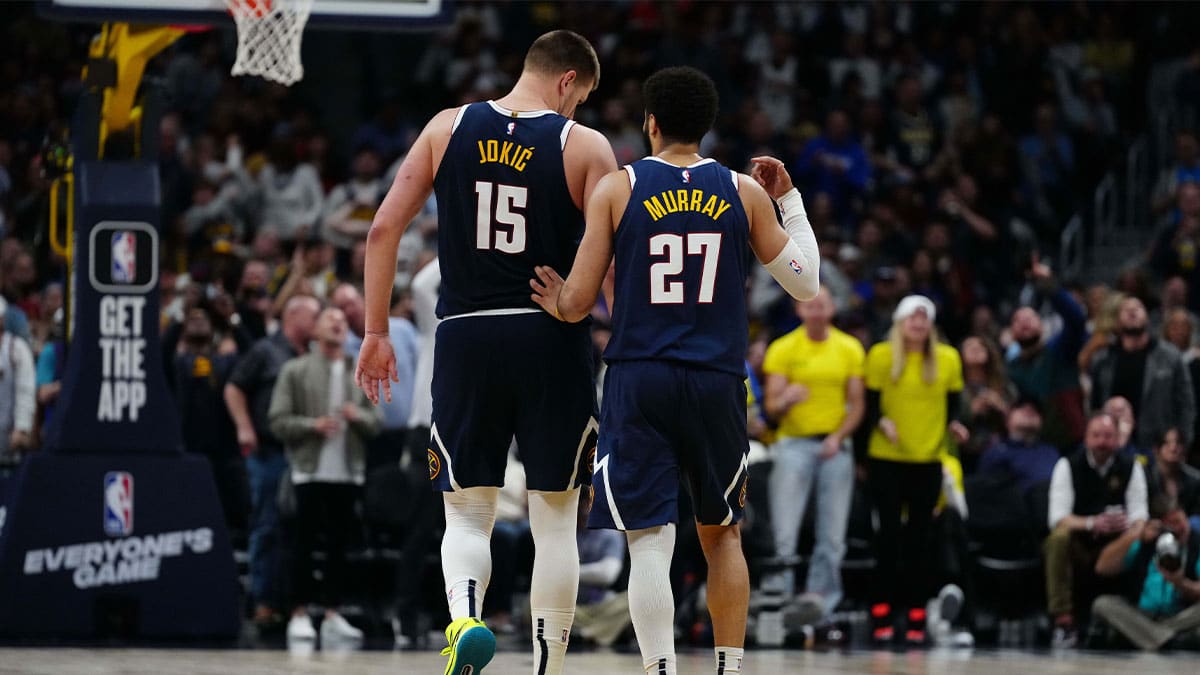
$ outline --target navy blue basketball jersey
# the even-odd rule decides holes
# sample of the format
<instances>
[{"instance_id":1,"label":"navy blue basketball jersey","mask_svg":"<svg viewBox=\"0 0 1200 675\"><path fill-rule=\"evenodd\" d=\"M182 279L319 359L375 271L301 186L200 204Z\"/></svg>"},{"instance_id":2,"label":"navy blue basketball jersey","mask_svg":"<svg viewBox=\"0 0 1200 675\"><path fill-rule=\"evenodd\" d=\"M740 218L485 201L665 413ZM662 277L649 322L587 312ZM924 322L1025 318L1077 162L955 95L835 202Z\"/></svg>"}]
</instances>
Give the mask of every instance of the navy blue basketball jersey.
<instances>
[{"instance_id":1,"label":"navy blue basketball jersey","mask_svg":"<svg viewBox=\"0 0 1200 675\"><path fill-rule=\"evenodd\" d=\"M749 223L737 190L737 176L731 170L710 159L682 168L655 158L647 158L625 167L632 183L632 194L614 237L615 275L613 332L604 357L609 361L653 359L671 360L732 373L743 373L748 337L745 291Z\"/></svg>"},{"instance_id":2,"label":"navy blue basketball jersey","mask_svg":"<svg viewBox=\"0 0 1200 675\"><path fill-rule=\"evenodd\" d=\"M465 106L459 111L446 152L434 180L439 220L439 257L443 279L437 313L440 318L485 310L538 309L532 301L529 283L536 265L549 265L565 277L569 274L583 230L583 214L571 199L563 165L563 148L573 122L553 111L511 112L490 101Z\"/></svg>"}]
</instances>

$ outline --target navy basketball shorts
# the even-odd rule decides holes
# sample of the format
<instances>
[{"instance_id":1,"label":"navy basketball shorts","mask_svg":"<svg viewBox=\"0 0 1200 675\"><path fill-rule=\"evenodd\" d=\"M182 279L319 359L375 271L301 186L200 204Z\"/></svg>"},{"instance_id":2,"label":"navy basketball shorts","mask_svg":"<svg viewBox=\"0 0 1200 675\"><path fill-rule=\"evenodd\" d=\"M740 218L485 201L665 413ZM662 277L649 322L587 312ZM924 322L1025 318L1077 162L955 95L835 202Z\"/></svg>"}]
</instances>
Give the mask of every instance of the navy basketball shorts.
<instances>
[{"instance_id":1,"label":"navy basketball shorts","mask_svg":"<svg viewBox=\"0 0 1200 675\"><path fill-rule=\"evenodd\" d=\"M503 485L509 449L514 438L526 473L527 489L542 491L564 491L591 482L587 464L595 445L597 422L590 324L565 324L542 312L511 315L458 317L445 320L437 327L432 388L433 412L428 458L430 479L437 490L450 491L471 487Z\"/></svg>"},{"instance_id":2,"label":"navy basketball shorts","mask_svg":"<svg viewBox=\"0 0 1200 675\"><path fill-rule=\"evenodd\" d=\"M687 483L698 522L705 525L729 525L739 522L744 510L748 473L747 469L746 392L742 376L665 361L611 362L605 377L599 439L593 477L594 501L589 520L590 528L636 530L677 522L680 477Z\"/></svg>"}]
</instances>

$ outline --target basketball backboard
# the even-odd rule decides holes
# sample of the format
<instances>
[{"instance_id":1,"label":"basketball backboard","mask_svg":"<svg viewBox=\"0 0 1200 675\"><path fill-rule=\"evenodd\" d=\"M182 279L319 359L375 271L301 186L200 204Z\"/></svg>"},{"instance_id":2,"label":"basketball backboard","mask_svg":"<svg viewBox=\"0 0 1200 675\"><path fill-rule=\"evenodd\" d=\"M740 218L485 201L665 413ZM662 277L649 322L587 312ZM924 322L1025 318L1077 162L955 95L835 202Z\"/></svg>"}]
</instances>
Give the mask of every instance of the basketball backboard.
<instances>
[{"instance_id":1,"label":"basketball backboard","mask_svg":"<svg viewBox=\"0 0 1200 675\"><path fill-rule=\"evenodd\" d=\"M232 20L226 9L225 0L39 0L39 7L43 14L53 19L94 22L123 21L135 23L231 26ZM356 29L378 31L428 27L447 24L452 20L452 0L313 0L308 26L314 28Z\"/></svg>"}]
</instances>

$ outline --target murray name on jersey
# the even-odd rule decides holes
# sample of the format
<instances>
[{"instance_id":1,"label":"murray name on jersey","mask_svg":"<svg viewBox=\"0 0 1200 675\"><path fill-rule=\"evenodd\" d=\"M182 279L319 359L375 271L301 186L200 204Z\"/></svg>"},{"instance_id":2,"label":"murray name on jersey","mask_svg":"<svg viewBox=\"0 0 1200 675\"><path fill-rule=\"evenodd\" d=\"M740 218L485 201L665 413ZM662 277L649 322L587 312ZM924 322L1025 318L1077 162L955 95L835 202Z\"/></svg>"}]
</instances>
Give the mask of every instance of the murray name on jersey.
<instances>
[{"instance_id":1,"label":"murray name on jersey","mask_svg":"<svg viewBox=\"0 0 1200 675\"><path fill-rule=\"evenodd\" d=\"M730 203L715 195L710 195L699 189L678 189L664 191L643 201L643 205L653 221L657 221L666 215L681 212L697 212L710 217L715 221L731 207Z\"/></svg>"}]
</instances>

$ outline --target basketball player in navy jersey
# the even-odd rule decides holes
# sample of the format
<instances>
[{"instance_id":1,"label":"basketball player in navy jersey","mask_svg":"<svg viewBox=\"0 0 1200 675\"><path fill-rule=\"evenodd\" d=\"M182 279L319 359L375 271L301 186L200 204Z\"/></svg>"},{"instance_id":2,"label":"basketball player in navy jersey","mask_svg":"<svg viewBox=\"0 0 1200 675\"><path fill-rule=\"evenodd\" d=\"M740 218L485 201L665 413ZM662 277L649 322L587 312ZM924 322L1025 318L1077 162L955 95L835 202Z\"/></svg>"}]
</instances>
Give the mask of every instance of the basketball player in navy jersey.
<instances>
[{"instance_id":1,"label":"basketball player in navy jersey","mask_svg":"<svg viewBox=\"0 0 1200 675\"><path fill-rule=\"evenodd\" d=\"M593 485L596 494L589 525L626 531L631 555L630 608L646 673L675 673L673 626L674 605L668 576L674 544L679 477L688 482L702 548L709 564L707 598L714 629L718 674L740 673L750 584L737 527L744 507L747 479L744 362L748 336L744 294L749 248L795 299L811 299L818 292L819 253L799 196L778 159L757 158L754 180L698 155L699 143L716 118L717 94L711 79L693 68L669 68L652 75L644 84L645 124L653 154L603 178L587 205L586 232L573 268L565 282L550 266L537 268L533 299L550 314L566 322L581 321L591 309L611 261L616 258L611 338L604 356L608 364ZM781 228L764 185L778 201L786 229Z\"/></svg>"},{"instance_id":2,"label":"basketball player in navy jersey","mask_svg":"<svg viewBox=\"0 0 1200 675\"><path fill-rule=\"evenodd\" d=\"M570 118L599 82L599 63L587 40L570 31L555 31L539 37L529 49L519 81L504 98L442 111L429 122L408 154L374 220L367 242L365 277L367 310L366 329L357 372L359 384L373 401L390 396L390 382L397 381L394 355L387 337L388 305L400 237L433 189L439 209L439 259L442 275L434 358L432 427L428 458L431 481L443 492L447 527L442 546L443 573L452 622L447 629L447 675L478 673L493 657L495 638L479 618L491 572L489 541L510 444L515 436L527 476L530 524L536 548L531 587L535 674L561 673L574 613L579 571L575 527L580 485L591 481L587 466L596 427L589 326L563 324L542 312L530 298L528 284L537 263L570 269L583 228L582 208L602 177L617 167L611 146L600 133L576 124Z\"/></svg>"}]
</instances>

